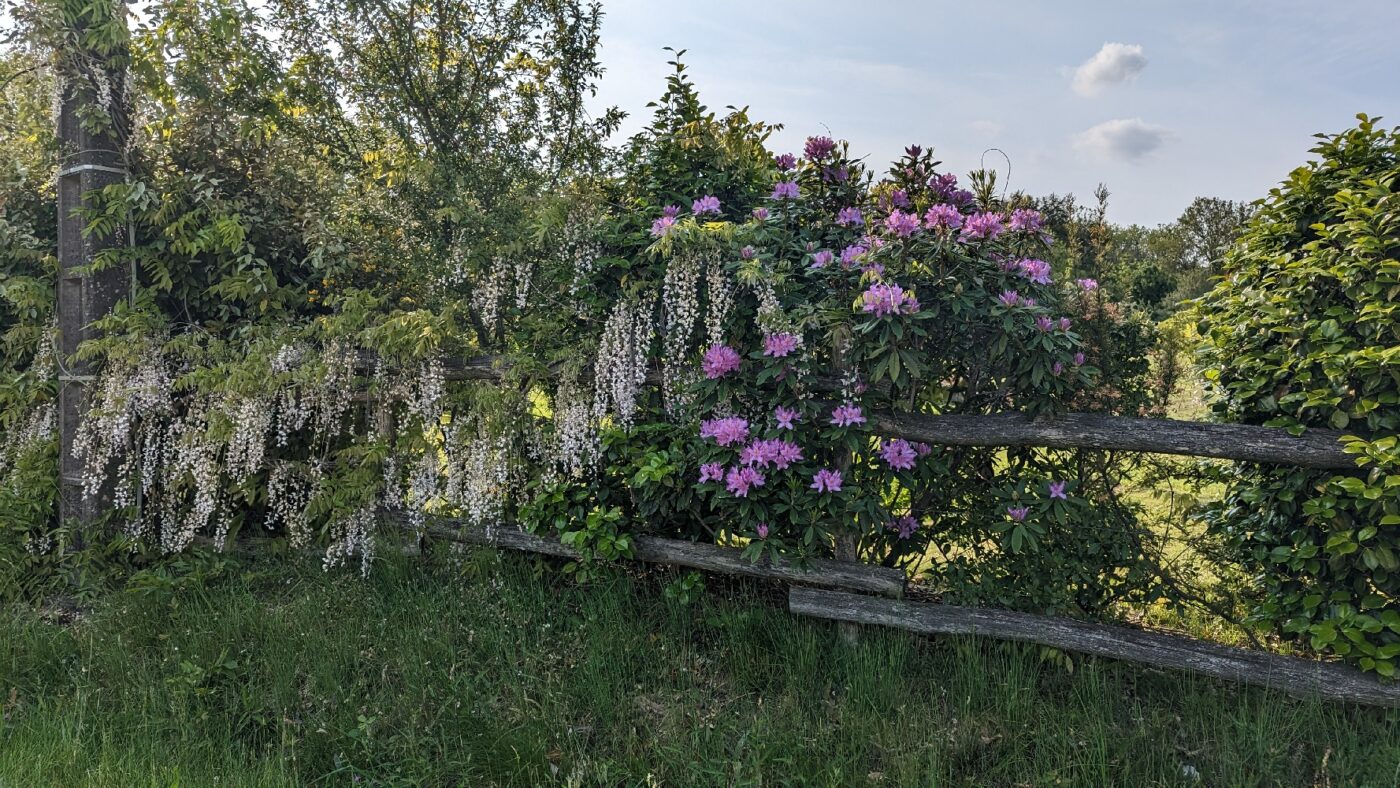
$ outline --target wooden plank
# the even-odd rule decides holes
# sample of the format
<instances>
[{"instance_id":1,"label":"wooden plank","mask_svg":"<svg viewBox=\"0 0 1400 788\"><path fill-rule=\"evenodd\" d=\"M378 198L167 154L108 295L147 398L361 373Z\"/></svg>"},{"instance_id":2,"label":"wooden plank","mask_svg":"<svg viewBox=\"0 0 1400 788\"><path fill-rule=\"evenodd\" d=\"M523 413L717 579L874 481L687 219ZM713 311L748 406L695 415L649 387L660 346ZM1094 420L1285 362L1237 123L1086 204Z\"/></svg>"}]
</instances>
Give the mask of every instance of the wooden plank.
<instances>
[{"instance_id":1,"label":"wooden plank","mask_svg":"<svg viewBox=\"0 0 1400 788\"><path fill-rule=\"evenodd\" d=\"M1071 413L1033 418L1023 413L936 415L912 413L868 412L868 430L881 436L942 445L981 446L1018 446L1069 449L1096 449L1168 454L1335 470L1357 468L1355 456L1343 452L1342 431L1313 428L1296 437L1283 428L1253 425L1154 419L1087 413ZM501 380L509 370L509 360L499 355L475 358L443 360L447 380ZM838 382L819 378L813 383L818 391L840 390ZM647 385L659 385L658 372L647 376ZM364 357L367 365L373 362L372 356Z\"/></svg>"},{"instance_id":2,"label":"wooden plank","mask_svg":"<svg viewBox=\"0 0 1400 788\"><path fill-rule=\"evenodd\" d=\"M902 596L906 579L902 570L865 564L814 559L805 570L786 561L753 563L742 556L742 549L704 543L649 536L636 536L633 548L634 558L642 561L680 566L711 572L855 591L894 597ZM429 517L425 530L432 536L449 541L494 546L567 558L578 558L578 553L555 538L530 534L513 525L475 526L450 518ZM399 512L381 512L381 519L405 528L411 527L407 515Z\"/></svg>"},{"instance_id":3,"label":"wooden plank","mask_svg":"<svg viewBox=\"0 0 1400 788\"><path fill-rule=\"evenodd\" d=\"M788 604L792 613L840 621L888 626L925 634L973 635L1038 644L1101 657L1138 662L1157 667L1196 673L1230 681L1266 687L1295 696L1400 708L1400 684L1387 684L1350 666L1225 646L1176 635L1018 612L879 598L838 591L792 587Z\"/></svg>"},{"instance_id":4,"label":"wooden plank","mask_svg":"<svg viewBox=\"0 0 1400 788\"><path fill-rule=\"evenodd\" d=\"M1345 432L1313 428L1296 437L1278 427L1139 418L1083 413L1070 413L1034 419L1018 412L989 415L932 415L878 412L870 415L870 430L882 435L933 444L976 446L1036 446L1052 448L1103 449L1193 456L1324 469L1356 469L1356 458L1344 452L1340 440Z\"/></svg>"}]
</instances>

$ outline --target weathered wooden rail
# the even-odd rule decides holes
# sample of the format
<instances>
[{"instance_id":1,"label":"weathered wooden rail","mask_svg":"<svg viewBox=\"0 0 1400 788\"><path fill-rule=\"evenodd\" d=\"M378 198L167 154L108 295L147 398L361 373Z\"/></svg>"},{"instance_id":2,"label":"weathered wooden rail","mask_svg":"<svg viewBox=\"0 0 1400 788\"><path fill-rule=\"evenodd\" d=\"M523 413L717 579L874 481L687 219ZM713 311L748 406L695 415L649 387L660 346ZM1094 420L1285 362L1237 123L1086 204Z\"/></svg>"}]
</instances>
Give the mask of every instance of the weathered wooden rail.
<instances>
[{"instance_id":1,"label":"weathered wooden rail","mask_svg":"<svg viewBox=\"0 0 1400 788\"><path fill-rule=\"evenodd\" d=\"M741 549L704 543L649 536L635 536L633 542L633 557L637 560L685 567L712 572L895 597L902 596L907 578L902 570L859 563L814 558L805 569L786 561L753 563L743 557ZM433 537L467 544L486 545L567 558L579 558L579 553L556 538L531 534L510 523L488 527L473 525L451 518L429 517L424 530ZM403 528L412 527L406 514L399 512L385 512L380 514L382 520Z\"/></svg>"},{"instance_id":2,"label":"weathered wooden rail","mask_svg":"<svg viewBox=\"0 0 1400 788\"><path fill-rule=\"evenodd\" d=\"M936 415L912 413L877 412L869 414L869 430L882 436L942 445L1043 447L1065 449L1094 449L1167 454L1334 470L1356 469L1356 457L1343 451L1342 431L1312 428L1297 437L1280 427L1127 417L1087 413L1069 413L1034 418L1020 413ZM448 380L501 380L510 370L509 360L498 355L443 361ZM829 381L817 388L829 390L836 385ZM648 376L648 383L659 383L658 375Z\"/></svg>"},{"instance_id":3,"label":"weathered wooden rail","mask_svg":"<svg viewBox=\"0 0 1400 788\"><path fill-rule=\"evenodd\" d=\"M1037 644L1102 657L1125 660L1278 690L1297 697L1311 697L1396 708L1400 706L1400 684L1383 684L1374 677L1343 664L1230 647L1178 635L1005 610L965 607L881 598L832 590L792 587L788 604L792 613L840 621L887 626L930 635L972 635Z\"/></svg>"}]
</instances>

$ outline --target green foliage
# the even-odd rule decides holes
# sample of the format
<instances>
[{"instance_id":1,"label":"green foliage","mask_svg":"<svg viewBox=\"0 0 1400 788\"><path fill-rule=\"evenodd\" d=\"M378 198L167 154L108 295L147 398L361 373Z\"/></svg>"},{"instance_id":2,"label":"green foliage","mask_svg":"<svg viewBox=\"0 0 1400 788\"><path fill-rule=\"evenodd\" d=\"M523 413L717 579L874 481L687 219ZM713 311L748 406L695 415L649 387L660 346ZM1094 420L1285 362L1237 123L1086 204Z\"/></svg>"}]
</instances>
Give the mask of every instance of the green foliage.
<instances>
[{"instance_id":1,"label":"green foliage","mask_svg":"<svg viewBox=\"0 0 1400 788\"><path fill-rule=\"evenodd\" d=\"M1391 677L1400 665L1400 543L1400 459L1394 435L1400 427L1400 379L1394 369L1400 331L1400 132L1363 115L1357 127L1322 139L1312 151L1318 160L1299 168L1263 202L1237 247L1227 256L1224 280L1200 302L1207 374L1217 414L1223 419L1288 427L1299 433L1312 426L1354 431L1347 448L1358 455L1358 471L1340 474L1275 467L1246 467L1233 476L1227 496L1208 522L1234 546L1236 558L1254 574L1254 619L1290 637Z\"/></svg>"}]
</instances>

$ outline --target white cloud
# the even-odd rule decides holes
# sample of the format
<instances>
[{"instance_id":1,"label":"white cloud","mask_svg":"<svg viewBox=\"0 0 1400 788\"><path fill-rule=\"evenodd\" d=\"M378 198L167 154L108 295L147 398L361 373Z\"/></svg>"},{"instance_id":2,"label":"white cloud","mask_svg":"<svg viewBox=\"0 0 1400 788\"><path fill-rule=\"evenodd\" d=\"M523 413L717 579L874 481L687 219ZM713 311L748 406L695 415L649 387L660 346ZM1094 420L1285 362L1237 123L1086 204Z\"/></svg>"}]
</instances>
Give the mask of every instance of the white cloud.
<instances>
[{"instance_id":1,"label":"white cloud","mask_svg":"<svg viewBox=\"0 0 1400 788\"><path fill-rule=\"evenodd\" d=\"M976 120L969 124L970 128L980 135L987 136L995 136L1000 134L1003 129L1003 125L999 122L992 120Z\"/></svg>"},{"instance_id":2,"label":"white cloud","mask_svg":"<svg viewBox=\"0 0 1400 788\"><path fill-rule=\"evenodd\" d=\"M1120 43L1105 43L1095 55L1076 69L1073 76L1072 87L1079 95L1090 96L1098 94L1106 87L1131 80L1147 66L1148 62L1141 45L1131 45Z\"/></svg>"},{"instance_id":3,"label":"white cloud","mask_svg":"<svg viewBox=\"0 0 1400 788\"><path fill-rule=\"evenodd\" d=\"M1163 145L1172 135L1167 128L1146 123L1139 118L1110 120L1090 128L1075 136L1075 146L1102 157L1136 162L1142 159Z\"/></svg>"}]
</instances>

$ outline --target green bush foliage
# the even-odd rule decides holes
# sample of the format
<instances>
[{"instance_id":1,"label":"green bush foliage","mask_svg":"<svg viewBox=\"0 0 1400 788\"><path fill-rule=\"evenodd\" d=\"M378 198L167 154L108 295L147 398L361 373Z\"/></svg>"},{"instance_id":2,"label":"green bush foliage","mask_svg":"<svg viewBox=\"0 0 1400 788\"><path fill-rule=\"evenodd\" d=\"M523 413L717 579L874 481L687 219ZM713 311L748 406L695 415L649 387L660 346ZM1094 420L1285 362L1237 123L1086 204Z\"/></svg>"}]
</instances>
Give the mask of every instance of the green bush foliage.
<instances>
[{"instance_id":1,"label":"green bush foliage","mask_svg":"<svg viewBox=\"0 0 1400 788\"><path fill-rule=\"evenodd\" d=\"M1355 433L1348 446L1358 456L1358 471L1338 474L1281 467L1244 467L1231 477L1225 501L1209 515L1209 526L1225 536L1253 577L1253 619L1317 650L1343 655L1369 670L1395 675L1400 646L1400 461L1396 435L1400 421L1400 243L1400 132L1363 115L1357 128L1322 138L1312 151L1317 160L1297 169L1265 199L1240 242L1226 258L1224 279L1200 303L1207 375L1217 414L1227 420L1304 429L1323 426Z\"/></svg>"}]
</instances>

